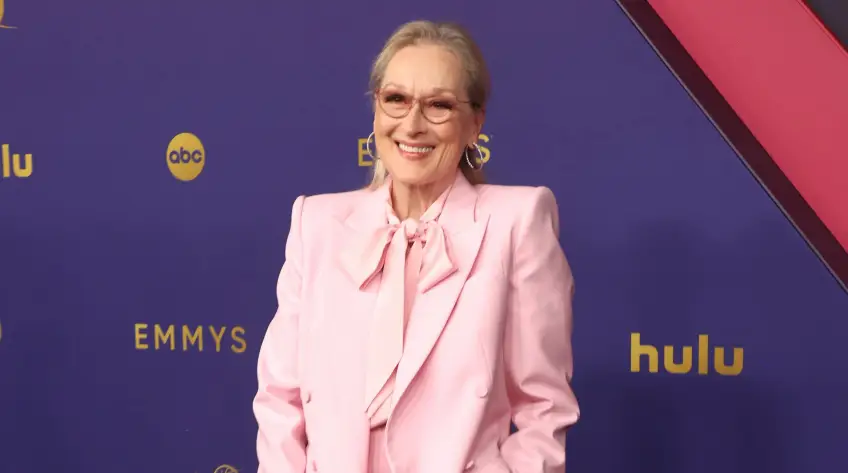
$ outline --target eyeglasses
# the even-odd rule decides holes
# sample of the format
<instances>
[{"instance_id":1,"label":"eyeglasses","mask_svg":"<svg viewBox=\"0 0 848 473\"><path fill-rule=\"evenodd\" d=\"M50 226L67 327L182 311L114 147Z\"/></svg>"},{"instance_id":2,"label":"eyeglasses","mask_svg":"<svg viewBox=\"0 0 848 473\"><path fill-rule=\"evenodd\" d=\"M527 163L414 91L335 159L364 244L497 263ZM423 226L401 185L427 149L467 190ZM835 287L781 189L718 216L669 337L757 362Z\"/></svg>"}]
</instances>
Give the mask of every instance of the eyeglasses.
<instances>
[{"instance_id":1,"label":"eyeglasses","mask_svg":"<svg viewBox=\"0 0 848 473\"><path fill-rule=\"evenodd\" d=\"M415 103L419 103L422 114L428 121L434 124L441 124L448 120L456 111L460 104L471 104L471 101L462 101L446 95L438 95L419 98L415 98L410 95L400 91L392 90L376 89L375 96L381 110L389 116L398 119L403 118L409 114Z\"/></svg>"}]
</instances>

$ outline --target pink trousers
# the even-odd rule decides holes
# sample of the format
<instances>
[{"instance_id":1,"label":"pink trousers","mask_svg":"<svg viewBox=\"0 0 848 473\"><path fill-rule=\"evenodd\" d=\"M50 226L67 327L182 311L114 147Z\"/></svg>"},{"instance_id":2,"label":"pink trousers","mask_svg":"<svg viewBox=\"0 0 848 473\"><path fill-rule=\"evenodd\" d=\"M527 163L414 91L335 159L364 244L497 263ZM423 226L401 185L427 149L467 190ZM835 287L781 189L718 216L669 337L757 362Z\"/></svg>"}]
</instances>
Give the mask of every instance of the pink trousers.
<instances>
[{"instance_id":1,"label":"pink trousers","mask_svg":"<svg viewBox=\"0 0 848 473\"><path fill-rule=\"evenodd\" d=\"M378 427L371 430L369 453L369 462L368 473L392 473L388 463L385 451L385 444L386 440L385 435L385 427Z\"/></svg>"}]
</instances>

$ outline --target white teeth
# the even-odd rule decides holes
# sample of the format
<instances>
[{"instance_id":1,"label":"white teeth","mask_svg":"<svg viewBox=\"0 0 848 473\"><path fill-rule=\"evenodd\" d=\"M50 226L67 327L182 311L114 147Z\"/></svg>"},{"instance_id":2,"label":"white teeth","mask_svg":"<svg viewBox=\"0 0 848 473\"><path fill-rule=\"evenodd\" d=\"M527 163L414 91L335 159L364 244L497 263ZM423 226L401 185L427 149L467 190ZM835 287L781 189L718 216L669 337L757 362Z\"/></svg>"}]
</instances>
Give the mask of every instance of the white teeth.
<instances>
[{"instance_id":1,"label":"white teeth","mask_svg":"<svg viewBox=\"0 0 848 473\"><path fill-rule=\"evenodd\" d=\"M406 145L402 143L398 143L399 147L402 151L406 152L417 153L427 153L433 150L435 147L415 147Z\"/></svg>"}]
</instances>

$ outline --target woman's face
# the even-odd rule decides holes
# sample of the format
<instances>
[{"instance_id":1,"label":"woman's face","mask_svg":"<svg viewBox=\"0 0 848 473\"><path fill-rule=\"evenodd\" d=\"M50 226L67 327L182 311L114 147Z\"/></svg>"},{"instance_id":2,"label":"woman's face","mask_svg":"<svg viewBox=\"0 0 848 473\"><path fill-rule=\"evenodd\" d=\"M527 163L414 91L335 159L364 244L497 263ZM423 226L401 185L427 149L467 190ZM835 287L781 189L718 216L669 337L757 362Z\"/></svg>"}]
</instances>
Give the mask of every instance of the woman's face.
<instances>
[{"instance_id":1,"label":"woman's face","mask_svg":"<svg viewBox=\"0 0 848 473\"><path fill-rule=\"evenodd\" d=\"M443 47L432 45L417 45L404 48L396 53L387 66L382 84L376 96L374 128L377 153L394 181L410 186L417 186L452 181L466 146L475 143L481 129L483 115L470 106L466 92L462 65L456 56Z\"/></svg>"}]
</instances>

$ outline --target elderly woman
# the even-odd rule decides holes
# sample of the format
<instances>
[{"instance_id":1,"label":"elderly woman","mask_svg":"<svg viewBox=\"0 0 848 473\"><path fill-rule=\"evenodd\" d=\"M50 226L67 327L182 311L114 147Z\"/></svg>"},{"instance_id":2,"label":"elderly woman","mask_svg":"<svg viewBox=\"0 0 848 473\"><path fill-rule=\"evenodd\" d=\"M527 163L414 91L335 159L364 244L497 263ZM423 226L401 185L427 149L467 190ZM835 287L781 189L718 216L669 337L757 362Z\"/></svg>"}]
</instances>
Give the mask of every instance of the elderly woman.
<instances>
[{"instance_id":1,"label":"elderly woman","mask_svg":"<svg viewBox=\"0 0 848 473\"><path fill-rule=\"evenodd\" d=\"M354 191L297 198L294 203L284 262L277 284L278 309L268 328L260 350L254 411L258 424L257 450L261 473L447 473L474 472L562 473L565 462L565 431L579 419L578 405L571 388L573 275L558 241L559 224L556 201L549 188L485 185L477 139L483 124L490 87L487 69L477 46L461 27L420 21L403 25L390 37L374 63L370 79L374 103L373 131L367 140L374 162L371 186Z\"/></svg>"}]
</instances>

